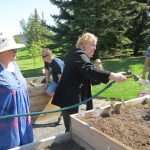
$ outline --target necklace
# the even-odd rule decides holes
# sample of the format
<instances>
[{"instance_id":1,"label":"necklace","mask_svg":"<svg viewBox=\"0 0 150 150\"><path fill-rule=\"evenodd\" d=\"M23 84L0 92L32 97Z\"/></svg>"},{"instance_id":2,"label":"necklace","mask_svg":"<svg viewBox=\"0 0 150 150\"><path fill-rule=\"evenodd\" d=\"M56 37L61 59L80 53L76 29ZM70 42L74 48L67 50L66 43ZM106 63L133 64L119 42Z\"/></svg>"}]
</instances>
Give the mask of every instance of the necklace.
<instances>
[{"instance_id":1,"label":"necklace","mask_svg":"<svg viewBox=\"0 0 150 150\"><path fill-rule=\"evenodd\" d=\"M20 80L19 79L16 75L15 72L12 72L13 77L18 81L18 84L20 84Z\"/></svg>"}]
</instances>

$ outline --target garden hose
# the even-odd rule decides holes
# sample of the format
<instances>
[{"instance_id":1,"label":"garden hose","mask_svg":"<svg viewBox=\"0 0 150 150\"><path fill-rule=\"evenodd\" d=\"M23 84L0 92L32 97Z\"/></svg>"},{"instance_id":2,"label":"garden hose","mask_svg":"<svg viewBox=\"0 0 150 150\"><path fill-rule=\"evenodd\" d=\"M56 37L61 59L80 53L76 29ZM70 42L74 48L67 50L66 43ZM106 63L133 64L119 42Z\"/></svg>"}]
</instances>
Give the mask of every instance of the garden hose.
<instances>
[{"instance_id":1,"label":"garden hose","mask_svg":"<svg viewBox=\"0 0 150 150\"><path fill-rule=\"evenodd\" d=\"M115 81L111 81L113 82L108 83L104 88L89 98L83 101L73 105L66 107L54 110L47 111L41 112L35 112L23 114L9 115L4 116L0 116L0 120L3 119L17 117L26 116L41 115L41 114L54 113L66 110L72 109L77 107L83 104L88 102L94 98L95 98L106 90L110 87L115 83ZM131 72L132 71L128 71L128 72L124 74L128 76L126 77L133 77L134 81L140 80L139 79L139 77Z\"/></svg>"},{"instance_id":2,"label":"garden hose","mask_svg":"<svg viewBox=\"0 0 150 150\"><path fill-rule=\"evenodd\" d=\"M26 116L41 115L41 114L54 113L66 110L72 109L78 107L78 106L88 102L94 98L95 98L106 90L110 87L116 82L114 81L113 81L108 84L101 90L89 98L83 101L73 105L66 107L54 110L47 111L41 112L35 112L23 114L9 115L4 116L0 116L0 120L3 119L17 117Z\"/></svg>"}]
</instances>

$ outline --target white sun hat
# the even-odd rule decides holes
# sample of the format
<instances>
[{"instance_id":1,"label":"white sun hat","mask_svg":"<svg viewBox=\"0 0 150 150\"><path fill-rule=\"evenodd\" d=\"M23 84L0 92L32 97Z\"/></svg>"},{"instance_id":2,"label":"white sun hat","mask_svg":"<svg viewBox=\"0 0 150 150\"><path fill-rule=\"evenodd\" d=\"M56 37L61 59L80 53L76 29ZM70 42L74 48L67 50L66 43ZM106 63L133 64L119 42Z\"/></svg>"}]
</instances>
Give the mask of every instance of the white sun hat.
<instances>
[{"instance_id":1,"label":"white sun hat","mask_svg":"<svg viewBox=\"0 0 150 150\"><path fill-rule=\"evenodd\" d=\"M3 37L5 36L0 36L0 53L6 51L13 49L15 49L25 47L25 45L23 44L17 44L13 37L14 36Z\"/></svg>"}]
</instances>

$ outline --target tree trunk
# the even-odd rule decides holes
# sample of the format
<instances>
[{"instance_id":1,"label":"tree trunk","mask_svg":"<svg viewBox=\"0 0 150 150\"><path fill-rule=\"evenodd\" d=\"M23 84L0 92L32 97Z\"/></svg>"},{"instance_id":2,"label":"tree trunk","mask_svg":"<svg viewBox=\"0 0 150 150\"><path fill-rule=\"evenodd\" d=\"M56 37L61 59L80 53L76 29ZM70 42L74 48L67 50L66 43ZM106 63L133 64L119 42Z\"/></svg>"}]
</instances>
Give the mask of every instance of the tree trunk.
<instances>
[{"instance_id":1,"label":"tree trunk","mask_svg":"<svg viewBox=\"0 0 150 150\"><path fill-rule=\"evenodd\" d=\"M139 44L135 43L134 48L134 50L133 55L136 56L137 56L140 48Z\"/></svg>"}]
</instances>

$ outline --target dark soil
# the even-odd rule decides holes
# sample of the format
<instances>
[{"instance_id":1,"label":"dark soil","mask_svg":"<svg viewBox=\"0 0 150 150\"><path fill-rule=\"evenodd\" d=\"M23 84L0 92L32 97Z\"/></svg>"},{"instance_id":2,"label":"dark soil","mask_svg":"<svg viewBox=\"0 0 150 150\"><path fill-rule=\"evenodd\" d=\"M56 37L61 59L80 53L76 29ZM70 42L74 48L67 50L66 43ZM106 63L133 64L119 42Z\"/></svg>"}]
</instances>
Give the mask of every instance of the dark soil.
<instances>
[{"instance_id":1,"label":"dark soil","mask_svg":"<svg viewBox=\"0 0 150 150\"><path fill-rule=\"evenodd\" d=\"M68 142L62 143L58 143L60 144L56 143L52 144L47 150L84 150L86 149L82 147L75 143L74 141L70 140Z\"/></svg>"},{"instance_id":2,"label":"dark soil","mask_svg":"<svg viewBox=\"0 0 150 150\"><path fill-rule=\"evenodd\" d=\"M124 108L121 113L122 114L113 114L110 116L102 116L98 118L83 118L81 119L94 127L99 130L119 141L129 147L135 150L150 150L150 105L146 104L145 105L139 104L140 105Z\"/></svg>"}]
</instances>

